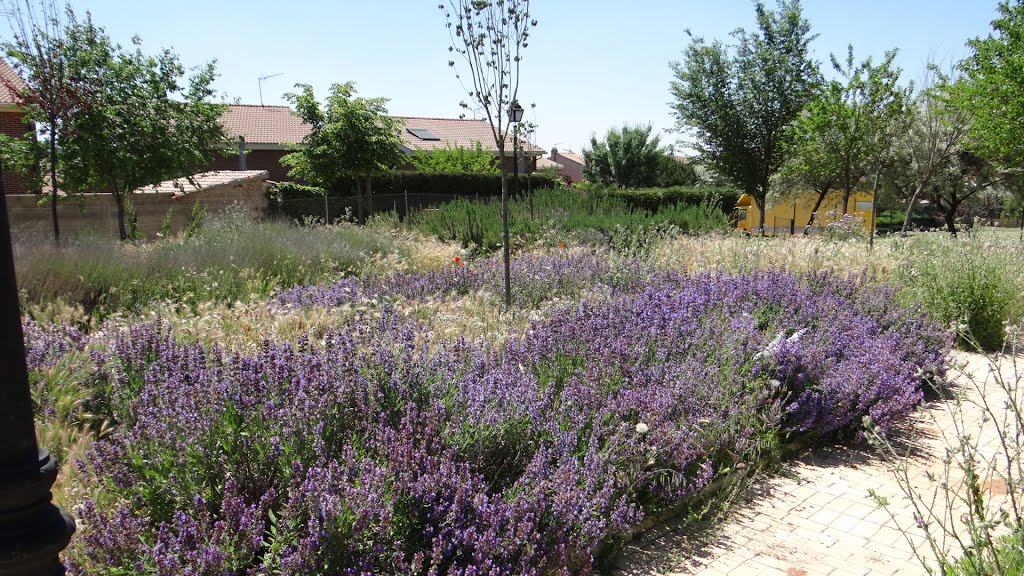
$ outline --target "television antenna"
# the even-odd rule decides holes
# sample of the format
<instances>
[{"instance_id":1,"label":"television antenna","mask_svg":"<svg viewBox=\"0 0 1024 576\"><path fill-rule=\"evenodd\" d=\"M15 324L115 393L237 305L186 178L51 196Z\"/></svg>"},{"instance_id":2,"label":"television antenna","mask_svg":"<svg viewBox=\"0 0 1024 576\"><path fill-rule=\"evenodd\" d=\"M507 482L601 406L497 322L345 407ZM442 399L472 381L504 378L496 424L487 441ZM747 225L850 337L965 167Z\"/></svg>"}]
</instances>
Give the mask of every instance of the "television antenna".
<instances>
[{"instance_id":1,"label":"television antenna","mask_svg":"<svg viewBox=\"0 0 1024 576\"><path fill-rule=\"evenodd\" d=\"M262 75L258 77L259 92L260 102L261 107L265 105L263 104L262 89L262 85L267 79L282 75L284 73L277 73L273 74L267 75Z\"/></svg>"}]
</instances>

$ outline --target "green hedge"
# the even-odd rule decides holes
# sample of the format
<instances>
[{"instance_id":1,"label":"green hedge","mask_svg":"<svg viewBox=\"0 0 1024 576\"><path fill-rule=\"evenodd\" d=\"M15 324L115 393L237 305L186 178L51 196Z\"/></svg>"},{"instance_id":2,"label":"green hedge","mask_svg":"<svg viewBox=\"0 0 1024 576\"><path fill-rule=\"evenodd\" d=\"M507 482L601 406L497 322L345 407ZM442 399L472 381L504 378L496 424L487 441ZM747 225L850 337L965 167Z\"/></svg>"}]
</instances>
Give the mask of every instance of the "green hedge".
<instances>
[{"instance_id":1,"label":"green hedge","mask_svg":"<svg viewBox=\"0 0 1024 576\"><path fill-rule=\"evenodd\" d=\"M731 213L742 193L732 188L724 187L671 187L664 188L624 189L610 188L598 190L597 193L623 200L632 208L645 210L655 213L660 209L679 205L686 206L700 205L709 201L714 202L724 213Z\"/></svg>"},{"instance_id":2,"label":"green hedge","mask_svg":"<svg viewBox=\"0 0 1024 576\"><path fill-rule=\"evenodd\" d=\"M407 206L411 210L437 206L457 198L499 197L501 193L501 174L457 173L433 173L410 171L396 171L372 178L372 197L366 215L384 211L394 211L404 218ZM310 218L333 220L348 212L355 213L358 203L354 194L355 180L342 184L328 194L325 189L288 182L274 184L268 188L268 214L301 221ZM560 186L561 182L557 175L535 173L531 175L519 175L519 191L548 189ZM514 176L510 181L510 193L515 195L517 189Z\"/></svg>"}]
</instances>

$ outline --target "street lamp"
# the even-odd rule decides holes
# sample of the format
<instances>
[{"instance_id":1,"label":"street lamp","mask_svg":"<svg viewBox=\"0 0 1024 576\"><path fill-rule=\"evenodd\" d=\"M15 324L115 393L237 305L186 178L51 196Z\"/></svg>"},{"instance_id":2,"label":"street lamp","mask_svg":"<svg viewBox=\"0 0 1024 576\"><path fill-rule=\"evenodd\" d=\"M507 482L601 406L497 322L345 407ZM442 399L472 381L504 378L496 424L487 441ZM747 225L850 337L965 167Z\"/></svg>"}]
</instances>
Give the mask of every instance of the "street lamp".
<instances>
[{"instance_id":1,"label":"street lamp","mask_svg":"<svg viewBox=\"0 0 1024 576\"><path fill-rule=\"evenodd\" d=\"M44 575L64 575L64 568L57 554L67 546L75 529L75 521L64 511L52 504L50 489L57 476L58 462L44 449L38 447L35 432L34 415L29 384L8 214L0 169L0 438L0 563L0 574L13 576Z\"/></svg>"},{"instance_id":2,"label":"street lamp","mask_svg":"<svg viewBox=\"0 0 1024 576\"><path fill-rule=\"evenodd\" d=\"M509 114L510 122L515 123L513 148L515 167L515 180L517 197L519 194L519 167L520 169L518 140L519 130L519 123L522 121L524 110L517 102L513 102L510 107Z\"/></svg>"}]
</instances>

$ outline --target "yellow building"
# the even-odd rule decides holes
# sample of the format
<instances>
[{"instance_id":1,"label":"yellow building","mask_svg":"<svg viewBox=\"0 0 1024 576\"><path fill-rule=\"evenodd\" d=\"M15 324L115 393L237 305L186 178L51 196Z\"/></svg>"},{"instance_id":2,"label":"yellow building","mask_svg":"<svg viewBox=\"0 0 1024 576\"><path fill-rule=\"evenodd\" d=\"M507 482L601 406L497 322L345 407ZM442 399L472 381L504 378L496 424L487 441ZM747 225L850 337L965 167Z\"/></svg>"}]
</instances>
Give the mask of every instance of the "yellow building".
<instances>
[{"instance_id":1,"label":"yellow building","mask_svg":"<svg viewBox=\"0 0 1024 576\"><path fill-rule=\"evenodd\" d=\"M810 220L811 214L817 197L817 193L810 193L795 199L784 199L769 203L764 222L765 234L772 236L802 233ZM834 191L829 193L819 207L812 226L809 232L813 234L822 233L828 225L841 221L843 215L841 191ZM733 217L736 228L748 233L753 233L758 229L760 212L752 196L743 193L737 202ZM870 230L873 205L871 192L854 192L851 196L847 213L855 225L859 225L865 234Z\"/></svg>"}]
</instances>

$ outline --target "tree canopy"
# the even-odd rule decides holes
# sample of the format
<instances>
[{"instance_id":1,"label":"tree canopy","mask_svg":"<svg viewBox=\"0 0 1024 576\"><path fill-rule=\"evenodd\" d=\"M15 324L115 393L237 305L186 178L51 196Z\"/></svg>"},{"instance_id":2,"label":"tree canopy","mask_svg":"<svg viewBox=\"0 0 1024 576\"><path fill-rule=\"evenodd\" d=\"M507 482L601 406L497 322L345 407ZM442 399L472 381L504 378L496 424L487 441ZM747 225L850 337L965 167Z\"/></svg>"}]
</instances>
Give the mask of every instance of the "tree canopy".
<instances>
[{"instance_id":1,"label":"tree canopy","mask_svg":"<svg viewBox=\"0 0 1024 576\"><path fill-rule=\"evenodd\" d=\"M388 172L404 161L399 134L400 122L388 115L385 98L368 98L356 97L355 83L347 82L343 84L333 84L323 106L316 100L312 86L305 84L298 84L299 92L286 94L286 99L295 107L296 113L312 128L304 139L302 148L282 158L282 163L290 167L289 174L329 190L336 190L353 178L368 177Z\"/></svg>"},{"instance_id":2,"label":"tree canopy","mask_svg":"<svg viewBox=\"0 0 1024 576\"><path fill-rule=\"evenodd\" d=\"M39 183L37 168L46 167L49 177L52 224L55 244L60 244L60 231L58 215L58 192L60 188L59 149L73 119L91 106L93 91L90 83L69 75L69 59L76 56L66 37L67 27L75 29L91 26L90 17L80 23L69 5L62 13L57 3L49 0L0 0L0 8L7 16L13 34L1 47L24 83L24 89L10 80L5 80L8 89L14 92L18 108L25 113L27 138L15 139L0 134L0 140L7 151L3 168L16 170ZM29 127L37 124L42 141L37 140Z\"/></svg>"},{"instance_id":3,"label":"tree canopy","mask_svg":"<svg viewBox=\"0 0 1024 576\"><path fill-rule=\"evenodd\" d=\"M583 151L585 163L583 173L586 180L604 185L612 185L623 188L653 187L657 182L661 159L665 154L665 150L660 147L660 140L658 136L651 137L652 126L625 126L609 129L604 139L599 142L596 136L591 137L590 147Z\"/></svg>"},{"instance_id":4,"label":"tree canopy","mask_svg":"<svg viewBox=\"0 0 1024 576\"><path fill-rule=\"evenodd\" d=\"M819 82L818 64L810 58L810 23L803 17L799 0L780 0L778 11L767 10L763 2L756 2L755 9L758 29L754 32L738 31L733 34L737 45L731 50L720 41L708 42L691 34L691 41L684 51L682 61L670 63L676 80L671 83L674 111L679 129L693 133L703 162L754 198L761 214L760 229L764 226L765 201L772 177L781 167L788 155L786 128L812 99Z\"/></svg>"},{"instance_id":5,"label":"tree canopy","mask_svg":"<svg viewBox=\"0 0 1024 576\"><path fill-rule=\"evenodd\" d=\"M418 170L426 172L451 173L499 173L497 158L489 150L484 150L480 142L476 142L472 148L466 148L461 146L448 144L443 148L428 151L424 150L417 150L407 160Z\"/></svg>"},{"instance_id":6,"label":"tree canopy","mask_svg":"<svg viewBox=\"0 0 1024 576\"><path fill-rule=\"evenodd\" d=\"M93 94L92 105L73 116L60 151L65 184L72 190L111 190L117 207L119 234L123 240L130 236L126 217L130 208L130 193L138 188L172 178L190 175L205 166L226 146L226 134L219 120L224 106L212 102L215 71L213 62L200 67L188 79L177 55L166 48L155 55L143 54L139 37L133 38L133 50L112 43L102 28L96 27L88 16L85 20L66 29L66 42L71 55L68 68L70 77L89 86Z\"/></svg>"},{"instance_id":7,"label":"tree canopy","mask_svg":"<svg viewBox=\"0 0 1024 576\"><path fill-rule=\"evenodd\" d=\"M972 117L970 135L974 146L984 155L1003 162L1018 165L1024 161L1024 63L1024 0L1005 0L998 5L999 17L992 22L993 33L984 38L975 38L967 42L973 52L959 64L965 78L959 86L958 105L969 111Z\"/></svg>"},{"instance_id":8,"label":"tree canopy","mask_svg":"<svg viewBox=\"0 0 1024 576\"><path fill-rule=\"evenodd\" d=\"M783 167L784 180L795 186L795 193L802 193L809 188L818 195L807 226L813 225L816 212L831 189L842 190L843 214L847 213L851 194L870 173L877 173L900 128L909 95L899 84L900 70L893 66L896 50L887 52L883 61L876 66L870 58L856 64L851 45L843 62L832 55L831 61L838 78L823 84L816 97L789 127L793 156Z\"/></svg>"},{"instance_id":9,"label":"tree canopy","mask_svg":"<svg viewBox=\"0 0 1024 576\"><path fill-rule=\"evenodd\" d=\"M449 52L460 56L468 70L468 79L456 74L471 100L483 110L489 122L500 159L502 198L502 245L505 307L511 307L510 248L508 213L508 182L504 160L512 110L518 106L518 97L522 51L527 47L531 31L537 24L530 11L530 0L450 0L437 6L445 15L450 38ZM456 61L451 59L448 66L456 68ZM469 108L469 103L462 102L462 107Z\"/></svg>"}]
</instances>

